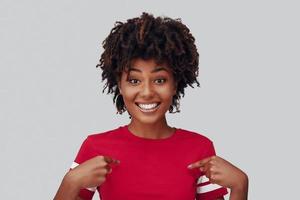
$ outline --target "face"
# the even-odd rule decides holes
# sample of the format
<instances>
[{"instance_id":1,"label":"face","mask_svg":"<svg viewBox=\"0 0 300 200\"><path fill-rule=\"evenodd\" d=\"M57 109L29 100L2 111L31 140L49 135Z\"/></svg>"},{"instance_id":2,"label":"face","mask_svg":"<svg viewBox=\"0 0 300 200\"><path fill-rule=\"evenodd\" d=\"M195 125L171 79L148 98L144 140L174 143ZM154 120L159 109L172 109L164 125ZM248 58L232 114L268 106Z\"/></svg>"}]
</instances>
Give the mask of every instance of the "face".
<instances>
[{"instance_id":1,"label":"face","mask_svg":"<svg viewBox=\"0 0 300 200\"><path fill-rule=\"evenodd\" d=\"M172 103L173 96L176 94L176 87L174 78L172 73L170 69L167 64L158 64L152 59L150 60L136 59L131 62L131 69L127 71L123 71L122 74L121 79L118 85L125 104L127 110L130 114L133 120L135 120L141 123L149 124L158 123L165 118L165 114L169 109Z\"/></svg>"}]
</instances>

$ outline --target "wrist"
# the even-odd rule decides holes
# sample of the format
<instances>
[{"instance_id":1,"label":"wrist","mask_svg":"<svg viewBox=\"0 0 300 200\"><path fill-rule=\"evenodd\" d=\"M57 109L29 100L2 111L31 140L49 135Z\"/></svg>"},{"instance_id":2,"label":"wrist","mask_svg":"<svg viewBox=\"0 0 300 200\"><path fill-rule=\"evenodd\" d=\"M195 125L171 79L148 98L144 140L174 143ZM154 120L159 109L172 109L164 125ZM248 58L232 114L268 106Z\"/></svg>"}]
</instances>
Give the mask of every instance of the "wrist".
<instances>
[{"instance_id":1,"label":"wrist","mask_svg":"<svg viewBox=\"0 0 300 200\"><path fill-rule=\"evenodd\" d=\"M75 191L79 191L81 188L80 182L79 182L77 177L73 172L72 170L70 171L64 176L63 181L65 184L66 185L72 190Z\"/></svg>"},{"instance_id":2,"label":"wrist","mask_svg":"<svg viewBox=\"0 0 300 200\"><path fill-rule=\"evenodd\" d=\"M80 191L80 187L78 183L77 185L77 181L75 181L73 174L69 171L64 177L60 186L53 200L72 200L76 199Z\"/></svg>"}]
</instances>

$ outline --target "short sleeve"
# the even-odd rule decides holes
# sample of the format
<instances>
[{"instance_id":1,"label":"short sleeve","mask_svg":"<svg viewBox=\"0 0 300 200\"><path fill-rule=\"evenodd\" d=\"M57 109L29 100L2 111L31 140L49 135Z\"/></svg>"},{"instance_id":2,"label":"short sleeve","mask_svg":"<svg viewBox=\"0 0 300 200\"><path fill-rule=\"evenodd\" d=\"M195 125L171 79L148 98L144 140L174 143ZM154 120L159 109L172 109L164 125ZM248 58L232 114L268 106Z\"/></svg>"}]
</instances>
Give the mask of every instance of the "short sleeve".
<instances>
[{"instance_id":1,"label":"short sleeve","mask_svg":"<svg viewBox=\"0 0 300 200\"><path fill-rule=\"evenodd\" d=\"M212 200L223 196L227 194L228 193L227 188L225 188L217 184L212 184L207 177L203 174L201 174L201 175L198 179L197 183L196 200ZM209 143L205 156L206 157L210 157L216 155L214 147L212 142L210 140Z\"/></svg>"},{"instance_id":2,"label":"short sleeve","mask_svg":"<svg viewBox=\"0 0 300 200\"><path fill-rule=\"evenodd\" d=\"M89 137L87 137L82 144L77 155L70 168L70 170L71 170L79 165L84 162L96 156L97 156L93 148L90 140ZM91 188L82 188L79 193L78 195L83 199L86 200L91 200L97 188L95 187Z\"/></svg>"}]
</instances>

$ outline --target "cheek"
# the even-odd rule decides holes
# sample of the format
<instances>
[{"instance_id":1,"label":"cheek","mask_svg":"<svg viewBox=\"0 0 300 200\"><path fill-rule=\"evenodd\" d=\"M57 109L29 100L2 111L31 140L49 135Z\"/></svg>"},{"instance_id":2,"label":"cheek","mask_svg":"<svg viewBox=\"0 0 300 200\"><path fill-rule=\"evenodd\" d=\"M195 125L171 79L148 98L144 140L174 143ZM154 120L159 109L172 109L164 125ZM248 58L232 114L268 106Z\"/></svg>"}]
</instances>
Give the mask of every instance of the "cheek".
<instances>
[{"instance_id":1,"label":"cheek","mask_svg":"<svg viewBox=\"0 0 300 200\"><path fill-rule=\"evenodd\" d=\"M130 89L125 89L127 90L123 90L122 93L123 99L125 103L129 101L135 100L134 99L137 93L136 90Z\"/></svg>"},{"instance_id":2,"label":"cheek","mask_svg":"<svg viewBox=\"0 0 300 200\"><path fill-rule=\"evenodd\" d=\"M161 97L162 98L166 100L170 100L170 99L172 100L175 93L174 92L173 88L169 87L165 87L167 88L161 88L159 92Z\"/></svg>"}]
</instances>

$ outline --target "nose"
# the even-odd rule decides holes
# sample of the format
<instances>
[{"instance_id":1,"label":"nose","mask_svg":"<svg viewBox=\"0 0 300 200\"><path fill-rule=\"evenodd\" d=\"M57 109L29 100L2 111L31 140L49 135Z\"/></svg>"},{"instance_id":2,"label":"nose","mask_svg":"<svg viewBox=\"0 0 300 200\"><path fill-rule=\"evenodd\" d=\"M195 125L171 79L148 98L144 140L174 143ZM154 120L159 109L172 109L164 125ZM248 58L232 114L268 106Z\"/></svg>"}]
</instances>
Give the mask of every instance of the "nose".
<instances>
[{"instance_id":1,"label":"nose","mask_svg":"<svg viewBox=\"0 0 300 200\"><path fill-rule=\"evenodd\" d=\"M146 81L144 85L143 83L143 87L142 87L140 92L141 96L141 97L149 99L149 98L153 97L154 93L153 87L151 83L148 81L147 82Z\"/></svg>"}]
</instances>

